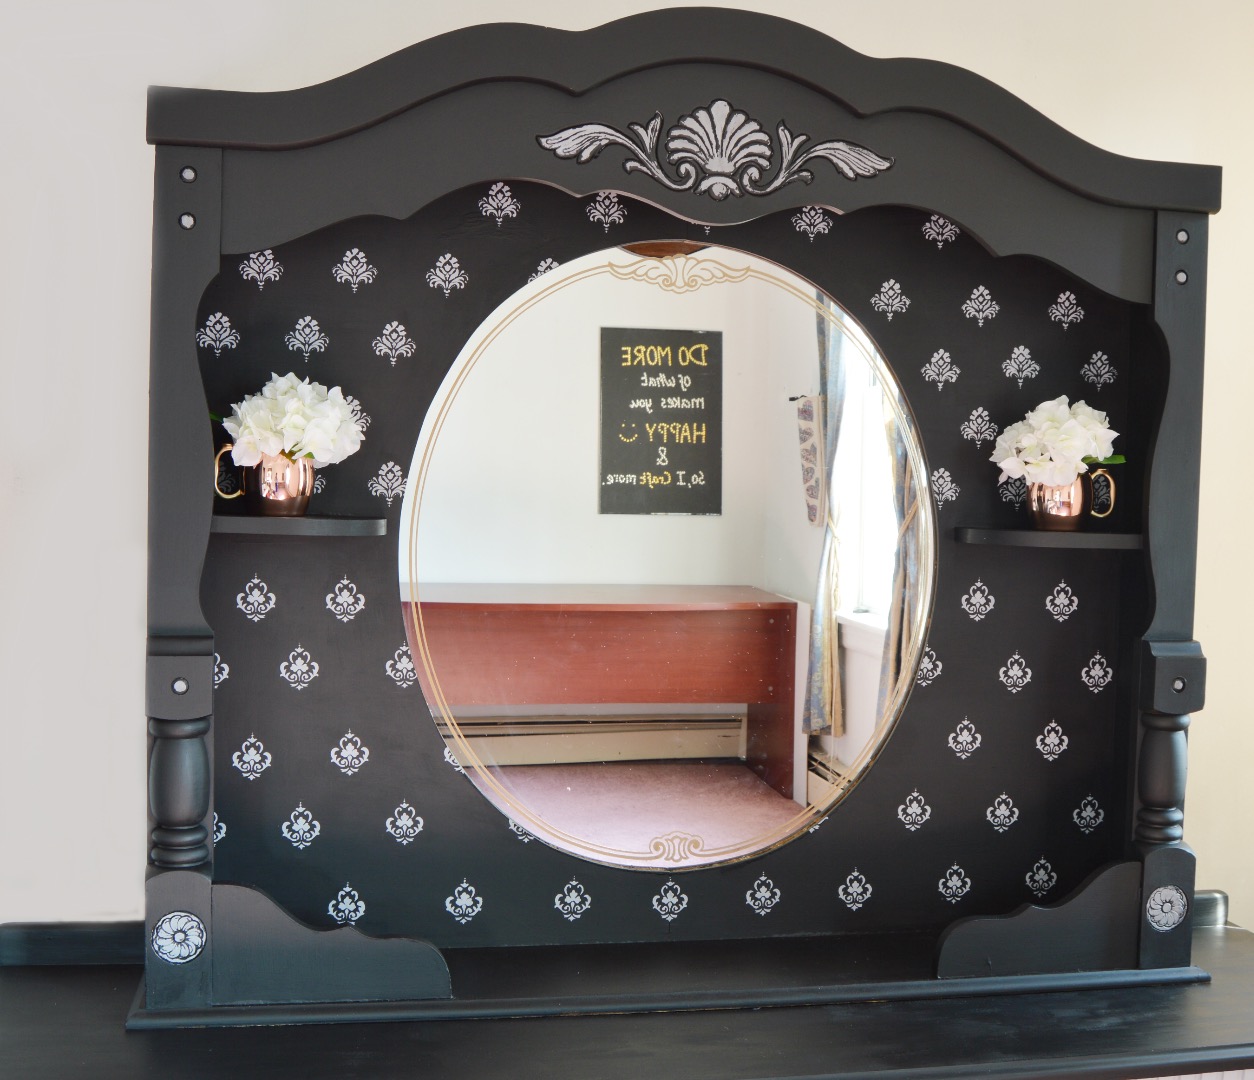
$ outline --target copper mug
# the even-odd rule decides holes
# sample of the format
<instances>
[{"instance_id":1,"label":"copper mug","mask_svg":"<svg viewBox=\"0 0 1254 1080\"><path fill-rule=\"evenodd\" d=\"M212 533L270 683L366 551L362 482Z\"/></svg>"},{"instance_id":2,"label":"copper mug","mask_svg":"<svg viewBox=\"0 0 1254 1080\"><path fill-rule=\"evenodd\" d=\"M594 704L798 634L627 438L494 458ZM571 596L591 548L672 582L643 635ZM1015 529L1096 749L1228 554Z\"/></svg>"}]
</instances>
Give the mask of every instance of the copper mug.
<instances>
[{"instance_id":1,"label":"copper mug","mask_svg":"<svg viewBox=\"0 0 1254 1080\"><path fill-rule=\"evenodd\" d=\"M1028 484L1028 509L1034 528L1052 531L1074 531L1079 529L1086 518L1107 518L1114 510L1116 487L1114 479L1106 469L1100 468L1079 475L1071 484L1055 485L1032 483ZM1100 513L1093 508L1093 477L1103 476L1109 486L1109 505Z\"/></svg>"},{"instance_id":2,"label":"copper mug","mask_svg":"<svg viewBox=\"0 0 1254 1080\"><path fill-rule=\"evenodd\" d=\"M233 449L233 444L227 442L215 456L214 486L218 495L226 499L245 496L245 504L253 513L272 516L300 516L306 513L315 478L315 470L311 459L305 457L293 459L284 454L272 455L263 453L258 465L245 469L243 489L232 492L223 492L219 480L222 456Z\"/></svg>"}]
</instances>

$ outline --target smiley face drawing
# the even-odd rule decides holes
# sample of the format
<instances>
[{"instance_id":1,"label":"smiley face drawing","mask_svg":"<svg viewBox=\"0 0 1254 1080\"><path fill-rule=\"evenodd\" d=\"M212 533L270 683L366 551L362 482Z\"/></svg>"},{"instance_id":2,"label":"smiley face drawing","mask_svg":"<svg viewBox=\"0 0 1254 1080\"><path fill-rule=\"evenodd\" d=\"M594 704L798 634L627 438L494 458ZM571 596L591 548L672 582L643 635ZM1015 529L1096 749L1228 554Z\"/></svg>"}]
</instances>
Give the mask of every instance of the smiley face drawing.
<instances>
[{"instance_id":1,"label":"smiley face drawing","mask_svg":"<svg viewBox=\"0 0 1254 1080\"><path fill-rule=\"evenodd\" d=\"M632 422L629 426L625 421L620 424L620 431L617 436L623 443L632 443L639 437L636 424ZM630 436L626 433L630 430Z\"/></svg>"}]
</instances>

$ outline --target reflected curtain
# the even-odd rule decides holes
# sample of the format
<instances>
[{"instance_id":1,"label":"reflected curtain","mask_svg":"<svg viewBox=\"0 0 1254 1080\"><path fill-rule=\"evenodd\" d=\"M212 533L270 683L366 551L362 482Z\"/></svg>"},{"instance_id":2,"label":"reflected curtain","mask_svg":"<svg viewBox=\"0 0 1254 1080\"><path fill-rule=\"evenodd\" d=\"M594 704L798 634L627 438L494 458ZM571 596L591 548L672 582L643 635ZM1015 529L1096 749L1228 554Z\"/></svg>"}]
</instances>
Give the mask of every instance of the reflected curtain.
<instances>
[{"instance_id":1,"label":"reflected curtain","mask_svg":"<svg viewBox=\"0 0 1254 1080\"><path fill-rule=\"evenodd\" d=\"M885 432L892 469L893 491L893 506L898 528L898 537L894 566L893 586L878 697L877 715L883 718L901 676L904 662L915 644L913 637L915 629L909 614L916 609L919 585L920 530L915 527L918 510L918 485L906 451L906 440L898 430L897 421L885 399Z\"/></svg>"},{"instance_id":2,"label":"reflected curtain","mask_svg":"<svg viewBox=\"0 0 1254 1080\"><path fill-rule=\"evenodd\" d=\"M808 733L825 732L838 736L844 733L841 682L836 614L839 584L835 526L836 511L831 491L826 489L819 505L824 509L824 541L811 617L809 657L805 704L803 712L803 730ZM825 487L832 476L839 440L845 388L844 337L828 315L821 312L816 316L820 395L816 398L817 416L822 425L820 442ZM819 294L818 302L831 312L830 300Z\"/></svg>"}]
</instances>

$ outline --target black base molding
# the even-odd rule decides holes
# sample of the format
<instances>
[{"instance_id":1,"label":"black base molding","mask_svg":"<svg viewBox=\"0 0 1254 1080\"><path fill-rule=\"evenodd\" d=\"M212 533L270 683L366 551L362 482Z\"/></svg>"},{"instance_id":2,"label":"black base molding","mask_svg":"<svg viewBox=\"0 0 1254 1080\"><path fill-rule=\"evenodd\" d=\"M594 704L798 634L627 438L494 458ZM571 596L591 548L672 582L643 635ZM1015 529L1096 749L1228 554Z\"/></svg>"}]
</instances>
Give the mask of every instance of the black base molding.
<instances>
[{"instance_id":1,"label":"black base molding","mask_svg":"<svg viewBox=\"0 0 1254 1080\"><path fill-rule=\"evenodd\" d=\"M144 931L142 921L136 920L113 922L11 923L0 925L0 967L64 965L141 965L144 959Z\"/></svg>"}]
</instances>

